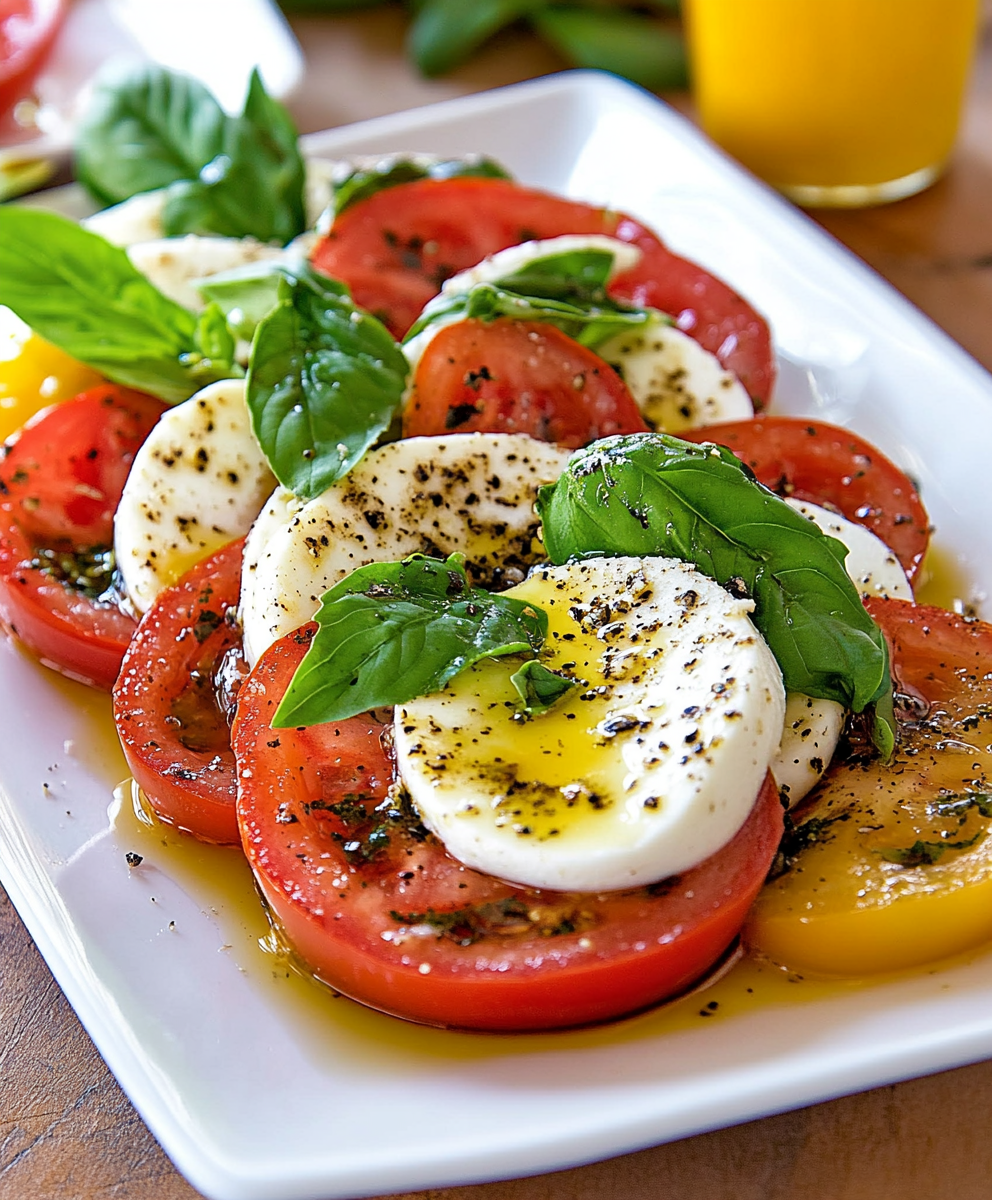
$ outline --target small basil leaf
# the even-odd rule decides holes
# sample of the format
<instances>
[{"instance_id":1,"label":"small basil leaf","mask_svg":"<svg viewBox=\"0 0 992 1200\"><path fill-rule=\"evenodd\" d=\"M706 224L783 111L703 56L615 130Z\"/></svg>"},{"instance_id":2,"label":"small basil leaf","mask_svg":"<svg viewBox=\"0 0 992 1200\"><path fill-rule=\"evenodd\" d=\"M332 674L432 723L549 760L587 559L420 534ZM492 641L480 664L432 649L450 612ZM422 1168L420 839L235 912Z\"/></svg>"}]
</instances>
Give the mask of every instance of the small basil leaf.
<instances>
[{"instance_id":1,"label":"small basil leaf","mask_svg":"<svg viewBox=\"0 0 992 1200\"><path fill-rule=\"evenodd\" d=\"M117 204L138 193L164 188L178 180L197 178L201 169L222 151L227 117L213 96L197 79L154 66L142 66L101 75L77 124L75 176L101 204Z\"/></svg>"},{"instance_id":2,"label":"small basil leaf","mask_svg":"<svg viewBox=\"0 0 992 1200\"><path fill-rule=\"evenodd\" d=\"M590 555L667 555L691 562L717 582L754 599L753 620L776 656L789 690L836 701L857 712L875 703L875 743L884 754L894 738L888 653L883 634L867 613L844 567L847 550L757 482L750 471L730 451L709 444L695 445L661 433L610 437L574 454L557 484L540 489L538 502L547 553L555 564Z\"/></svg>"},{"instance_id":3,"label":"small basil leaf","mask_svg":"<svg viewBox=\"0 0 992 1200\"><path fill-rule=\"evenodd\" d=\"M551 324L582 344L593 348L622 330L644 325L659 316L654 311L628 307L612 300L605 291L614 256L603 249L584 249L544 257L533 261L514 274L493 282L479 283L464 292L442 292L430 301L404 339L407 343L426 328L438 321L448 321L454 317L486 321L507 318Z\"/></svg>"},{"instance_id":4,"label":"small basil leaf","mask_svg":"<svg viewBox=\"0 0 992 1200\"><path fill-rule=\"evenodd\" d=\"M197 290L206 301L215 302L224 313L235 335L246 340L251 339L258 324L279 302L279 284L282 279L308 280L324 294L348 295L344 285L314 271L304 259L291 263L279 260L264 260L246 264L226 272L215 274L196 283Z\"/></svg>"},{"instance_id":5,"label":"small basil leaf","mask_svg":"<svg viewBox=\"0 0 992 1200\"><path fill-rule=\"evenodd\" d=\"M297 495L308 499L315 497L346 475L390 424L403 396L408 366L403 354L379 320L357 308L336 283L309 270L280 281L279 303L259 324L253 341L248 376L247 399L255 435L278 480Z\"/></svg>"},{"instance_id":6,"label":"small basil leaf","mask_svg":"<svg viewBox=\"0 0 992 1200\"><path fill-rule=\"evenodd\" d=\"M685 47L681 35L647 16L612 8L552 7L533 14L531 21L537 32L553 46L564 58L577 67L609 71L622 76L652 91L684 89L688 83Z\"/></svg>"},{"instance_id":7,"label":"small basil leaf","mask_svg":"<svg viewBox=\"0 0 992 1200\"><path fill-rule=\"evenodd\" d=\"M283 106L267 95L257 71L253 71L242 117L226 120L222 147L200 170L195 178L174 183L169 187L162 219L166 236L177 236L188 233L254 238L283 245L306 229L304 198L305 168L298 149L296 129Z\"/></svg>"},{"instance_id":8,"label":"small basil leaf","mask_svg":"<svg viewBox=\"0 0 992 1200\"><path fill-rule=\"evenodd\" d=\"M316 618L317 632L274 717L273 727L291 727L344 719L374 707L399 704L440 690L456 675L483 658L539 651L547 632L547 614L522 601L470 587L465 571L463 555L454 555L443 561L416 555L399 562L369 565L358 569L324 595Z\"/></svg>"},{"instance_id":9,"label":"small basil leaf","mask_svg":"<svg viewBox=\"0 0 992 1200\"><path fill-rule=\"evenodd\" d=\"M234 360L236 342L223 311L216 303L210 303L199 316L194 336L197 347L203 358L196 366L197 371L203 369L205 363L216 364L223 363L228 371Z\"/></svg>"},{"instance_id":10,"label":"small basil leaf","mask_svg":"<svg viewBox=\"0 0 992 1200\"><path fill-rule=\"evenodd\" d=\"M371 166L356 167L334 182L333 205L335 215L339 215L353 205L391 187L424 179L444 179L474 177L510 179L510 174L496 161L483 156L469 156L461 159L437 160L391 157L383 159Z\"/></svg>"},{"instance_id":11,"label":"small basil leaf","mask_svg":"<svg viewBox=\"0 0 992 1200\"><path fill-rule=\"evenodd\" d=\"M84 184L102 204L118 203L137 193L163 188L168 190L161 220L167 237L191 233L254 238L283 245L305 229L304 164L298 149L296 130L284 107L267 95L257 70L252 75L242 115L228 117L205 87L188 77L154 65L106 77L95 89L93 100L82 119L78 140L77 173Z\"/></svg>"},{"instance_id":12,"label":"small basil leaf","mask_svg":"<svg viewBox=\"0 0 992 1200\"><path fill-rule=\"evenodd\" d=\"M566 694L579 685L578 681L547 667L536 659L531 659L524 663L518 671L510 677L510 681L521 698L523 712L529 715L543 715Z\"/></svg>"},{"instance_id":13,"label":"small basil leaf","mask_svg":"<svg viewBox=\"0 0 992 1200\"><path fill-rule=\"evenodd\" d=\"M462 62L495 33L520 18L548 5L551 0L428 0L423 0L410 27L407 43L408 54L422 73L428 76L443 74Z\"/></svg>"},{"instance_id":14,"label":"small basil leaf","mask_svg":"<svg viewBox=\"0 0 992 1200\"><path fill-rule=\"evenodd\" d=\"M12 206L0 207L0 302L8 306L39 335L116 382L148 392L170 402L181 402L209 382L241 374L226 349L234 344L223 336L216 313L199 318L164 295L132 265L125 251L67 219L48 212Z\"/></svg>"}]
</instances>

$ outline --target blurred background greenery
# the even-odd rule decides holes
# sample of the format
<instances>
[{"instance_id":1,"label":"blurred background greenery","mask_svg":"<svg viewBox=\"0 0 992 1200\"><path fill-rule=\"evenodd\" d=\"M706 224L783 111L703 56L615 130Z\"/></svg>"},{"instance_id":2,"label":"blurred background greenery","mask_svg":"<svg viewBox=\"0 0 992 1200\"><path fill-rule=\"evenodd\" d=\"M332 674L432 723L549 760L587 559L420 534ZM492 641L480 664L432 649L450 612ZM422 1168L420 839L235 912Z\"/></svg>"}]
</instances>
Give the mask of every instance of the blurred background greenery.
<instances>
[{"instance_id":1,"label":"blurred background greenery","mask_svg":"<svg viewBox=\"0 0 992 1200\"><path fill-rule=\"evenodd\" d=\"M342 13L387 4L400 5L410 14L406 45L408 58L425 77L440 76L460 65L499 31L518 22L528 26L573 66L611 71L655 92L684 88L687 82L685 53L679 18L679 0L519 0L381 0L279 0L286 13Z\"/></svg>"}]
</instances>

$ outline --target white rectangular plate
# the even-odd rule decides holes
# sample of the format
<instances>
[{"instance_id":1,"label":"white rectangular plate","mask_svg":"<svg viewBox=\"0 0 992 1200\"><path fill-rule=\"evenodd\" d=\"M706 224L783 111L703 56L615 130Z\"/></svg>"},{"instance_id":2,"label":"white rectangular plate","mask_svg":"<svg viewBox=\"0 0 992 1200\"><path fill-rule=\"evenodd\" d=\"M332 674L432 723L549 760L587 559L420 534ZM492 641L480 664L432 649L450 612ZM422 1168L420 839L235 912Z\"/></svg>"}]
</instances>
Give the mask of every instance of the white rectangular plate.
<instances>
[{"instance_id":1,"label":"white rectangular plate","mask_svg":"<svg viewBox=\"0 0 992 1200\"><path fill-rule=\"evenodd\" d=\"M254 944L264 929L233 851L176 851L127 816L110 821L114 787L126 773L108 726L106 701L45 672L5 641L0 648L5 733L0 770L0 876L58 979L105 1058L166 1150L197 1187L218 1200L352 1197L522 1175L576 1164L992 1054L992 956L859 988L792 990L793 998L736 999L713 1021L696 1018L697 1002L594 1030L551 1035L495 1037L417 1029L294 982ZM657 228L673 247L713 268L769 315L781 358L776 408L852 425L919 479L948 561L956 560L976 600L992 590L992 528L975 500L992 442L992 379L933 325L799 213L736 169L669 108L611 77L574 73L315 136L307 149L331 156L408 149L451 154L481 150L505 162L523 181L629 211ZM141 866L128 870L128 850L144 854Z\"/></svg>"}]
</instances>

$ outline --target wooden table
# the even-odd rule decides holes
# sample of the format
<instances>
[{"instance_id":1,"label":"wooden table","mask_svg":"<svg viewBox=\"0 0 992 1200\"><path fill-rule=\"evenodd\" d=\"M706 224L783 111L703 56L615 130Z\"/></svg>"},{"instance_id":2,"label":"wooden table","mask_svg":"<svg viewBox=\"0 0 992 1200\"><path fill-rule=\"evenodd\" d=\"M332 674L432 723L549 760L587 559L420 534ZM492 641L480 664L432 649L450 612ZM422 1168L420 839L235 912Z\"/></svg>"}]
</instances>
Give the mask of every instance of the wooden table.
<instances>
[{"instance_id":1,"label":"wooden table","mask_svg":"<svg viewBox=\"0 0 992 1200\"><path fill-rule=\"evenodd\" d=\"M416 1194L423 1200L689 1200L903 1200L987 1200L992 1194L992 1140L987 1133L992 1102L992 1061L873 1091L588 1166L532 1179ZM0 889L0 1200L190 1200L198 1194L176 1173L101 1061L20 923L6 895ZM926 312L988 368L992 369L992 26L982 46L958 150L948 176L923 195L881 209L818 215L823 224ZM293 23L308 58L308 77L293 106L301 130L316 130L561 69L553 54L522 32L500 37L469 65L441 81L419 80L402 57L403 17L397 8L333 18L299 17ZM670 98L688 110L687 97Z\"/></svg>"}]
</instances>

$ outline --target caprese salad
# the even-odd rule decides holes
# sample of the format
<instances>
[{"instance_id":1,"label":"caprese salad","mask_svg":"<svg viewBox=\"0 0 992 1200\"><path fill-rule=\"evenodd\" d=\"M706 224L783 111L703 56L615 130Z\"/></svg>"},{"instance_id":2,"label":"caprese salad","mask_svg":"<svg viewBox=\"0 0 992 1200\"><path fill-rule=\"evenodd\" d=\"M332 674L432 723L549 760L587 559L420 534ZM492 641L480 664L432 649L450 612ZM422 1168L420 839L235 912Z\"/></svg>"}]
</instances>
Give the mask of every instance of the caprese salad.
<instances>
[{"instance_id":1,"label":"caprese salad","mask_svg":"<svg viewBox=\"0 0 992 1200\"><path fill-rule=\"evenodd\" d=\"M0 295L16 345L8 378L38 379L30 418L5 441L0 468L0 615L9 633L47 665L113 694L116 723L132 774L161 819L209 842L241 844L276 925L311 973L358 1001L415 1021L495 1031L559 1028L615 1018L678 994L706 975L738 937L780 964L835 975L900 969L970 948L992 937L989 625L913 602L930 526L912 481L876 449L844 428L771 414L775 365L768 325L743 299L632 217L516 184L495 162L408 156L352 164L303 163L287 117L254 79L242 116L230 119L192 82L155 69L105 86L85 127L78 174L108 208L82 224L23 207L0 208Z\"/></svg>"}]
</instances>

